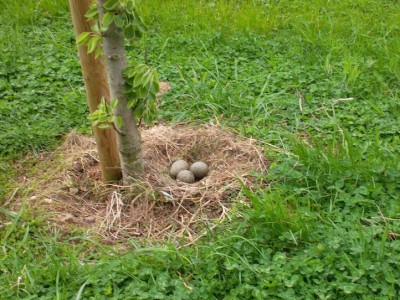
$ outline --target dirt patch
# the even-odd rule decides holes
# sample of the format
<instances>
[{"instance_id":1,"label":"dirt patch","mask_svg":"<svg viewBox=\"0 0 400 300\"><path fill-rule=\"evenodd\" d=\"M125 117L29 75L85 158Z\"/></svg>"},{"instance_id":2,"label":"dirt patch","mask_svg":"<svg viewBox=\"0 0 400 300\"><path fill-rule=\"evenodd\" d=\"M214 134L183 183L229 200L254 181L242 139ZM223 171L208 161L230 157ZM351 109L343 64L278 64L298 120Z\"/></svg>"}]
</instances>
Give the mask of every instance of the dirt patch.
<instances>
[{"instance_id":1,"label":"dirt patch","mask_svg":"<svg viewBox=\"0 0 400 300\"><path fill-rule=\"evenodd\" d=\"M62 146L50 155L43 157L43 165L47 168L31 178L24 178L22 185L29 188L26 204L29 208L45 212L50 222L67 231L73 225L86 228L100 235L105 243L111 243L134 237L177 240L183 237L188 239L188 243L193 242L208 229L226 218L232 202L242 188L239 179L248 185L254 185L256 178L253 174L266 172L267 163L255 140L241 138L216 126L204 126L195 128L181 125L171 126L160 125L142 130L145 172L132 186L111 185L102 183L95 142L92 138L72 132L67 136ZM184 159L191 163L201 159L211 167L208 176L193 184L178 182L170 177L169 170L171 163L178 159ZM8 206L16 210L20 207L21 197L16 197Z\"/></svg>"}]
</instances>

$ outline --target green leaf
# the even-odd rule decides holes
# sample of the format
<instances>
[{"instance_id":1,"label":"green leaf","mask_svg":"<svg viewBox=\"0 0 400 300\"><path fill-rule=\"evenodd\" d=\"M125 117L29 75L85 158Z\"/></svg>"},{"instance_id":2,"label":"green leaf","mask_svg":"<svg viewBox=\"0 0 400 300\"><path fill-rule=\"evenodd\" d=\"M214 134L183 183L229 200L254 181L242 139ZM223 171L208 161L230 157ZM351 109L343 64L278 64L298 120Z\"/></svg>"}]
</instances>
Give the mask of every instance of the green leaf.
<instances>
[{"instance_id":1,"label":"green leaf","mask_svg":"<svg viewBox=\"0 0 400 300\"><path fill-rule=\"evenodd\" d=\"M138 39L142 37L143 36L143 32L141 32L141 31L136 28L138 27L135 27L135 37L134 38Z\"/></svg>"},{"instance_id":2,"label":"green leaf","mask_svg":"<svg viewBox=\"0 0 400 300\"><path fill-rule=\"evenodd\" d=\"M135 17L134 22L135 26L138 30L139 31L142 33L146 33L147 29L147 27L140 16L136 18Z\"/></svg>"},{"instance_id":3,"label":"green leaf","mask_svg":"<svg viewBox=\"0 0 400 300\"><path fill-rule=\"evenodd\" d=\"M89 20L97 19L98 17L98 10L96 4L97 3L95 3L91 5L89 9L85 15Z\"/></svg>"},{"instance_id":4,"label":"green leaf","mask_svg":"<svg viewBox=\"0 0 400 300\"><path fill-rule=\"evenodd\" d=\"M102 53L102 47L97 47L95 51L95 59L97 59Z\"/></svg>"},{"instance_id":5,"label":"green leaf","mask_svg":"<svg viewBox=\"0 0 400 300\"><path fill-rule=\"evenodd\" d=\"M118 15L117 14L114 18L114 21L117 27L122 28L124 27L125 21L124 23L124 18Z\"/></svg>"},{"instance_id":6,"label":"green leaf","mask_svg":"<svg viewBox=\"0 0 400 300\"><path fill-rule=\"evenodd\" d=\"M90 32L83 32L78 36L77 43L78 45L82 45L86 43L90 36Z\"/></svg>"},{"instance_id":7,"label":"green leaf","mask_svg":"<svg viewBox=\"0 0 400 300\"><path fill-rule=\"evenodd\" d=\"M124 73L127 78L131 78L134 77L134 76L136 73L135 69L136 67L132 65L128 66L124 71Z\"/></svg>"},{"instance_id":8,"label":"green leaf","mask_svg":"<svg viewBox=\"0 0 400 300\"><path fill-rule=\"evenodd\" d=\"M149 101L149 106L150 110L154 113L156 113L157 109L157 105L156 101L151 101L150 103Z\"/></svg>"},{"instance_id":9,"label":"green leaf","mask_svg":"<svg viewBox=\"0 0 400 300\"><path fill-rule=\"evenodd\" d=\"M129 9L128 7L126 15L127 15L127 16L130 21L130 23L133 23L134 21L137 17L137 13L135 8Z\"/></svg>"},{"instance_id":10,"label":"green leaf","mask_svg":"<svg viewBox=\"0 0 400 300\"><path fill-rule=\"evenodd\" d=\"M137 106L134 111L134 115L138 118L141 118L143 115L144 108L143 105L143 101L141 101Z\"/></svg>"},{"instance_id":11,"label":"green leaf","mask_svg":"<svg viewBox=\"0 0 400 300\"><path fill-rule=\"evenodd\" d=\"M125 27L124 32L125 36L128 40L131 39L135 38L136 36L135 31L135 27L132 25Z\"/></svg>"},{"instance_id":12,"label":"green leaf","mask_svg":"<svg viewBox=\"0 0 400 300\"><path fill-rule=\"evenodd\" d=\"M159 85L158 78L156 78L157 76L154 77L151 87L150 86L150 90L151 92L157 94L160 90Z\"/></svg>"},{"instance_id":13,"label":"green leaf","mask_svg":"<svg viewBox=\"0 0 400 300\"><path fill-rule=\"evenodd\" d=\"M122 117L118 116L116 118L116 126L119 128L121 128L123 124L123 120Z\"/></svg>"},{"instance_id":14,"label":"green leaf","mask_svg":"<svg viewBox=\"0 0 400 300\"><path fill-rule=\"evenodd\" d=\"M134 10L135 8L135 1L133 0L128 0L126 1L127 9L130 10Z\"/></svg>"},{"instance_id":15,"label":"green leaf","mask_svg":"<svg viewBox=\"0 0 400 300\"><path fill-rule=\"evenodd\" d=\"M99 122L107 122L108 116L106 113L105 115L101 115L98 119Z\"/></svg>"},{"instance_id":16,"label":"green leaf","mask_svg":"<svg viewBox=\"0 0 400 300\"><path fill-rule=\"evenodd\" d=\"M143 119L145 123L145 124L150 125L152 123L153 119L151 115L149 114L144 114Z\"/></svg>"},{"instance_id":17,"label":"green leaf","mask_svg":"<svg viewBox=\"0 0 400 300\"><path fill-rule=\"evenodd\" d=\"M135 67L135 73L144 73L148 67L146 64L145 64L139 63L141 64L137 64Z\"/></svg>"},{"instance_id":18,"label":"green leaf","mask_svg":"<svg viewBox=\"0 0 400 300\"><path fill-rule=\"evenodd\" d=\"M99 33L100 31L99 25L97 23L95 24L91 27L91 28L93 32Z\"/></svg>"},{"instance_id":19,"label":"green leaf","mask_svg":"<svg viewBox=\"0 0 400 300\"><path fill-rule=\"evenodd\" d=\"M146 88L140 87L138 93L139 91L139 97L143 99L146 99L147 98L148 90Z\"/></svg>"},{"instance_id":20,"label":"green leaf","mask_svg":"<svg viewBox=\"0 0 400 300\"><path fill-rule=\"evenodd\" d=\"M98 45L101 39L102 38L98 35L91 37L87 44L87 52L90 53L94 51Z\"/></svg>"},{"instance_id":21,"label":"green leaf","mask_svg":"<svg viewBox=\"0 0 400 300\"><path fill-rule=\"evenodd\" d=\"M157 92L159 92L159 79L157 71L154 69L153 68L154 78L153 85L156 84L154 87L156 88Z\"/></svg>"},{"instance_id":22,"label":"green leaf","mask_svg":"<svg viewBox=\"0 0 400 300\"><path fill-rule=\"evenodd\" d=\"M89 114L87 118L89 119L87 120L92 120L90 121L98 119L99 115L100 115L100 111L98 110L94 111L93 113Z\"/></svg>"},{"instance_id":23,"label":"green leaf","mask_svg":"<svg viewBox=\"0 0 400 300\"><path fill-rule=\"evenodd\" d=\"M128 99L136 100L138 97L137 92L131 88L130 90L125 91L126 94Z\"/></svg>"},{"instance_id":24,"label":"green leaf","mask_svg":"<svg viewBox=\"0 0 400 300\"><path fill-rule=\"evenodd\" d=\"M108 2L107 0L103 6L103 8L104 8L109 11L114 10L118 7L119 3L119 0L108 0Z\"/></svg>"},{"instance_id":25,"label":"green leaf","mask_svg":"<svg viewBox=\"0 0 400 300\"><path fill-rule=\"evenodd\" d=\"M107 129L111 127L111 125L107 123L103 123L99 125L98 124L98 128L105 129Z\"/></svg>"},{"instance_id":26,"label":"green leaf","mask_svg":"<svg viewBox=\"0 0 400 300\"><path fill-rule=\"evenodd\" d=\"M110 107L112 110L116 108L118 103L118 99L112 99L110 105Z\"/></svg>"},{"instance_id":27,"label":"green leaf","mask_svg":"<svg viewBox=\"0 0 400 300\"><path fill-rule=\"evenodd\" d=\"M149 92L147 96L147 98L153 102L156 101L156 97L157 99L156 94L157 93L154 93L150 91Z\"/></svg>"},{"instance_id":28,"label":"green leaf","mask_svg":"<svg viewBox=\"0 0 400 300\"><path fill-rule=\"evenodd\" d=\"M142 84L143 76L143 74L139 73L137 73L134 79L133 83L133 87L135 88Z\"/></svg>"},{"instance_id":29,"label":"green leaf","mask_svg":"<svg viewBox=\"0 0 400 300\"><path fill-rule=\"evenodd\" d=\"M153 77L152 74L152 70L149 68L143 76L142 79L142 86L145 87L146 87L149 82L152 78Z\"/></svg>"},{"instance_id":30,"label":"green leaf","mask_svg":"<svg viewBox=\"0 0 400 300\"><path fill-rule=\"evenodd\" d=\"M129 100L127 105L130 110L136 103L138 101L135 99L131 99L133 100Z\"/></svg>"},{"instance_id":31,"label":"green leaf","mask_svg":"<svg viewBox=\"0 0 400 300\"><path fill-rule=\"evenodd\" d=\"M113 13L109 12L105 13L103 17L102 22L103 27L107 28L114 20L115 15Z\"/></svg>"}]
</instances>

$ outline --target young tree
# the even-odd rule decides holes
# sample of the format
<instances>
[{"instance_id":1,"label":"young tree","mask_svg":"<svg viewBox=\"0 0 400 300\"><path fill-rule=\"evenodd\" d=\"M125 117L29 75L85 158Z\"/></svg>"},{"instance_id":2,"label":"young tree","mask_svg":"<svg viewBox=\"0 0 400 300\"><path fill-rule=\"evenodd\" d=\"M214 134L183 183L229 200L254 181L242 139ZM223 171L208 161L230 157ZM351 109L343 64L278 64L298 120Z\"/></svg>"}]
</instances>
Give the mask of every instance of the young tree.
<instances>
[{"instance_id":1,"label":"young tree","mask_svg":"<svg viewBox=\"0 0 400 300\"><path fill-rule=\"evenodd\" d=\"M86 46L82 45L78 48L82 71L85 84L89 109L91 113L97 110L102 98L109 100L110 96L106 76L105 68L101 56L96 60L94 54L87 53ZM99 156L103 182L110 182L120 180L122 176L120 166L120 162L115 132L111 129L101 129L94 125L93 130ZM70 7L74 29L77 38L83 32L91 31L91 26L84 16L88 10L92 1L90 0L69 0Z\"/></svg>"},{"instance_id":2,"label":"young tree","mask_svg":"<svg viewBox=\"0 0 400 300\"><path fill-rule=\"evenodd\" d=\"M103 53L106 64L111 97L111 103L104 101L90 117L94 124L104 128L113 127L117 134L118 145L124 184L132 183L135 175L143 171L143 162L141 146L141 138L138 126L142 119L147 123L151 123L155 117L156 105L156 95L159 90L158 76L155 70L145 64L135 62L127 64L125 48L125 41L134 42L145 32L146 28L136 8L134 0L98 0L89 10L86 15L90 20L97 20L97 24L92 27L92 31L82 33L78 39L78 43L87 45L89 52L94 52L96 57Z\"/></svg>"}]
</instances>

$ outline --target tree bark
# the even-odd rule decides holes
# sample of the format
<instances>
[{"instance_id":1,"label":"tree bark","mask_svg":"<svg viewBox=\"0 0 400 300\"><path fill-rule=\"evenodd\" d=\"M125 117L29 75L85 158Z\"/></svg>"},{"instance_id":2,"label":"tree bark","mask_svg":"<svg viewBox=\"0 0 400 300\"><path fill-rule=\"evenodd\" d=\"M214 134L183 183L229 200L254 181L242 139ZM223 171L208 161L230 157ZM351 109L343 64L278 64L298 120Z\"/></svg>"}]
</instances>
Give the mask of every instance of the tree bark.
<instances>
[{"instance_id":1,"label":"tree bark","mask_svg":"<svg viewBox=\"0 0 400 300\"><path fill-rule=\"evenodd\" d=\"M94 53L87 54L86 46L79 46L78 49L85 86L86 90L89 109L91 113L95 111L100 103L103 96L109 102L110 94L106 78L106 74L103 60L101 56L95 59ZM95 126L93 131L97 146L103 182L114 182L121 179L121 175L120 160L118 151L116 135L113 129L101 129ZM85 15L91 5L91 0L69 0L70 7L75 34L76 38L83 32L91 32L91 26L87 21Z\"/></svg>"},{"instance_id":2,"label":"tree bark","mask_svg":"<svg viewBox=\"0 0 400 300\"><path fill-rule=\"evenodd\" d=\"M122 125L119 129L119 133L117 136L119 150L124 184L131 184L135 175L142 172L143 168L143 162L141 146L141 137L132 109L128 109L128 99L125 93L125 81L123 73L127 65L126 60L126 55L124 43L125 38L122 30L112 23L103 34L102 43L103 41L103 53L105 60L107 69L108 79L111 95L111 99L118 99L118 104L114 112L116 117L121 117L123 121ZM102 6L107 0L97 0L97 5L101 21L105 12Z\"/></svg>"}]
</instances>

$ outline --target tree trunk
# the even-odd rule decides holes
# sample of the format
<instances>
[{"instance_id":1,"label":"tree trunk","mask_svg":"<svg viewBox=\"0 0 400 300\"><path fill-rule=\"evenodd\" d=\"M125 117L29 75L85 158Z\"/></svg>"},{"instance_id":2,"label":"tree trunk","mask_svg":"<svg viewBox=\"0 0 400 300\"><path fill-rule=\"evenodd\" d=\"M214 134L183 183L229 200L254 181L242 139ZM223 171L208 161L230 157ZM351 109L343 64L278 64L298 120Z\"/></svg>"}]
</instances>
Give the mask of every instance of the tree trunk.
<instances>
[{"instance_id":1,"label":"tree trunk","mask_svg":"<svg viewBox=\"0 0 400 300\"><path fill-rule=\"evenodd\" d=\"M123 74L127 64L124 42L124 35L122 30L112 23L103 34L102 43L103 41L103 53L106 63L108 78L111 95L111 99L118 99L118 104L114 112L115 116L123 118L123 125L119 128L118 141L123 178L124 184L131 184L136 174L141 173L143 169L143 161L141 147L141 138L132 109L128 109L128 100L125 91L125 82ZM107 0L97 0L97 5L101 21L105 12L102 6Z\"/></svg>"},{"instance_id":2,"label":"tree trunk","mask_svg":"<svg viewBox=\"0 0 400 300\"><path fill-rule=\"evenodd\" d=\"M108 102L110 97L103 60L101 56L95 59L94 53L87 54L86 46L79 46L78 49L83 76L85 84L89 109L91 113L97 110L103 96ZM116 135L113 129L101 129L95 126L93 130L97 146L103 182L114 182L121 179L121 175L120 160L118 151ZM91 27L86 19L85 14L88 10L92 0L69 0L70 7L75 34L76 38L83 32L91 32Z\"/></svg>"}]
</instances>

